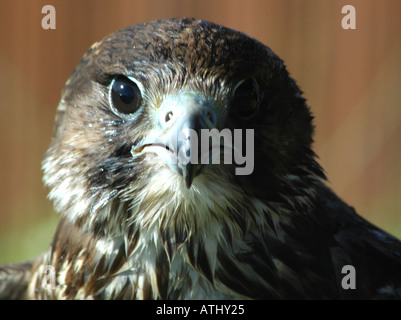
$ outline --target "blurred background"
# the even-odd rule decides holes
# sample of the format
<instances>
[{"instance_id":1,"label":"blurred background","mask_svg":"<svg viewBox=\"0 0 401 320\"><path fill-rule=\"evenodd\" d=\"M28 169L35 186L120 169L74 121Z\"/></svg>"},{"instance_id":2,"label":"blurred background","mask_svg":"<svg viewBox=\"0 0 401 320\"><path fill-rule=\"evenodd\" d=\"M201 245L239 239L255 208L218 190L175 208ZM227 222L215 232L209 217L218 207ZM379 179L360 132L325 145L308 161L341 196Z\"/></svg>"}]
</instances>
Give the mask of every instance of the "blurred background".
<instances>
[{"instance_id":1,"label":"blurred background","mask_svg":"<svg viewBox=\"0 0 401 320\"><path fill-rule=\"evenodd\" d=\"M76 64L92 43L123 27L160 18L189 16L208 20L242 31L266 44L284 60L290 72L302 89L315 116L315 149L329 179L329 185L364 217L396 236L401 236L401 1L397 0L246 0L87 0L83 1L49 0L0 0L0 263L16 262L28 259L47 249L57 222L57 216L53 211L42 183L41 161L51 139L56 108L65 82ZM344 5L353 5L356 10L356 30L345 30L340 26L344 15L340 12ZM56 30L42 30L42 7L49 4L56 8Z\"/></svg>"}]
</instances>

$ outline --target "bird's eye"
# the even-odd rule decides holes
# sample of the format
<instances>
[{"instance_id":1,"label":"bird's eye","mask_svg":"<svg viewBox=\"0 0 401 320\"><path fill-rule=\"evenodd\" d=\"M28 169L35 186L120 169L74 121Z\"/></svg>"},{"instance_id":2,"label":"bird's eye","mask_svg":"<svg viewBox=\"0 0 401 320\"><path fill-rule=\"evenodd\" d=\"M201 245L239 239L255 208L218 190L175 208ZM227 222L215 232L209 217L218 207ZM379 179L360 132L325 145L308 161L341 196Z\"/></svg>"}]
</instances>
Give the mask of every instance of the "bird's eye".
<instances>
[{"instance_id":1,"label":"bird's eye","mask_svg":"<svg viewBox=\"0 0 401 320\"><path fill-rule=\"evenodd\" d=\"M233 104L235 109L236 115L240 118L244 120L250 119L255 116L259 108L259 103L258 86L255 80L251 79L247 79L239 83L239 84L235 90L233 100Z\"/></svg>"},{"instance_id":2,"label":"bird's eye","mask_svg":"<svg viewBox=\"0 0 401 320\"><path fill-rule=\"evenodd\" d=\"M123 114L131 114L137 111L141 104L141 92L136 83L123 76L118 76L113 79L111 83L110 90L110 96L111 100L112 108L116 111Z\"/></svg>"}]
</instances>

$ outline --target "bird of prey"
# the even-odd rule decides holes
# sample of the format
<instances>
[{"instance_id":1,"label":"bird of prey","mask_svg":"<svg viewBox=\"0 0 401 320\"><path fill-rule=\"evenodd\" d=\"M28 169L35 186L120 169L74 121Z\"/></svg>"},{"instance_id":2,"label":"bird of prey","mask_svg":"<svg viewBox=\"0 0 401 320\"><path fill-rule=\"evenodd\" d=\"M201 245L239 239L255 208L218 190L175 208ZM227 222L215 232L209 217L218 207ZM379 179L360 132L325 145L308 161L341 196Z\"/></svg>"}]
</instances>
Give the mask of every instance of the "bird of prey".
<instances>
[{"instance_id":1,"label":"bird of prey","mask_svg":"<svg viewBox=\"0 0 401 320\"><path fill-rule=\"evenodd\" d=\"M108 36L93 45L80 61L65 85L57 112L53 139L43 161L44 181L50 190L49 196L61 218L49 249L36 259L20 264L10 264L0 268L0 298L24 299L401 299L401 243L395 238L366 221L336 195L325 183L326 178L311 148L313 141L313 118L298 86L290 76L282 60L262 43L240 32L202 20L183 18L162 20L131 26ZM217 150L222 159L228 150L240 149L243 153L249 143L254 143L254 151L246 156L253 165L250 174L240 174L235 170L242 165L227 161L215 162L185 161L177 155L181 146L193 156L206 143L189 134L213 131L241 132L231 144L221 137ZM248 129L252 136L244 138Z\"/></svg>"}]
</instances>

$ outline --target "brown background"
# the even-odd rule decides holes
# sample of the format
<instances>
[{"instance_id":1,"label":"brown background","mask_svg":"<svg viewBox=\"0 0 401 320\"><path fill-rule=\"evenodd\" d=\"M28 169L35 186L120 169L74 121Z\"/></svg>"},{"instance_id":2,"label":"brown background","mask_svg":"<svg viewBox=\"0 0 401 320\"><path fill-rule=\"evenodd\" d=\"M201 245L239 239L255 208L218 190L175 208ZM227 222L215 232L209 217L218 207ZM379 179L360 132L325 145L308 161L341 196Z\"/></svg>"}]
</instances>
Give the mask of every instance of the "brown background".
<instances>
[{"instance_id":1,"label":"brown background","mask_svg":"<svg viewBox=\"0 0 401 320\"><path fill-rule=\"evenodd\" d=\"M92 43L112 32L129 25L160 18L188 16L206 19L244 32L268 45L285 61L291 73L303 90L316 117L317 131L315 149L334 189L363 216L394 234L401 236L401 92L401 1L397 0L293 0L212 0L187 1L161 0L116 1L102 0L68 1L0 0L0 263L27 259L46 249L51 237L57 219L46 196L47 192L41 183L41 160L51 138L55 111L63 85L79 59ZM341 8L347 4L355 5L357 30L342 30L341 25L342 15ZM56 9L56 30L42 30L42 7L51 3Z\"/></svg>"}]
</instances>

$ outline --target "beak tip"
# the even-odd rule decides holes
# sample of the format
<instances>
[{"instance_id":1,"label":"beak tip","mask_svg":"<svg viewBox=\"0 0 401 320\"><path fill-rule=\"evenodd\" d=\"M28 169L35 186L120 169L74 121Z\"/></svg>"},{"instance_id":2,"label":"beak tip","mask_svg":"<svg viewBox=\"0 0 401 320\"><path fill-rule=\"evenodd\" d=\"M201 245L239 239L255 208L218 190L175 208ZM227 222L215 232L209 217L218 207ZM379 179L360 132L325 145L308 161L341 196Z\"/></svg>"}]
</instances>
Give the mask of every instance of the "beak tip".
<instances>
[{"instance_id":1,"label":"beak tip","mask_svg":"<svg viewBox=\"0 0 401 320\"><path fill-rule=\"evenodd\" d=\"M198 172L198 166L196 165L188 164L181 168L181 174L185 182L186 188L189 189L191 188L193 181L195 178Z\"/></svg>"},{"instance_id":2,"label":"beak tip","mask_svg":"<svg viewBox=\"0 0 401 320\"><path fill-rule=\"evenodd\" d=\"M190 189L193 181L194 176L193 178L190 174L186 173L188 174L184 175L184 179L186 186L187 189Z\"/></svg>"}]
</instances>

